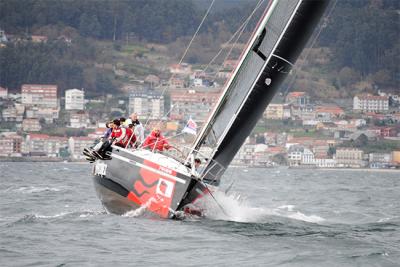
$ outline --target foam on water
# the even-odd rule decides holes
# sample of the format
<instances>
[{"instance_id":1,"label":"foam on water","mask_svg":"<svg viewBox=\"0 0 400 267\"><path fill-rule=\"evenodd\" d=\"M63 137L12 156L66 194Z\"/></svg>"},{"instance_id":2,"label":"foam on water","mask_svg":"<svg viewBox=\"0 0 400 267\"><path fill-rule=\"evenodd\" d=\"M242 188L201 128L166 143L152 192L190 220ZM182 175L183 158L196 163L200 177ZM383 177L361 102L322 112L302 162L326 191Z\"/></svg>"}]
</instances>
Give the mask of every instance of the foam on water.
<instances>
[{"instance_id":1,"label":"foam on water","mask_svg":"<svg viewBox=\"0 0 400 267\"><path fill-rule=\"evenodd\" d=\"M156 201L156 199L152 197L147 202L137 209L129 211L122 215L124 217L137 217L141 216L145 213L147 209L151 204L152 203Z\"/></svg>"},{"instance_id":2,"label":"foam on water","mask_svg":"<svg viewBox=\"0 0 400 267\"><path fill-rule=\"evenodd\" d=\"M314 223L320 223L326 220L318 215L307 215L295 209L295 205L286 205L275 208L254 207L250 204L238 194L232 193L227 195L220 191L218 191L213 193L214 199L209 195L197 204L201 207L204 208L206 217L211 219L222 220L228 220L238 222L250 222L261 223L266 222L273 216L283 217L307 222Z\"/></svg>"}]
</instances>

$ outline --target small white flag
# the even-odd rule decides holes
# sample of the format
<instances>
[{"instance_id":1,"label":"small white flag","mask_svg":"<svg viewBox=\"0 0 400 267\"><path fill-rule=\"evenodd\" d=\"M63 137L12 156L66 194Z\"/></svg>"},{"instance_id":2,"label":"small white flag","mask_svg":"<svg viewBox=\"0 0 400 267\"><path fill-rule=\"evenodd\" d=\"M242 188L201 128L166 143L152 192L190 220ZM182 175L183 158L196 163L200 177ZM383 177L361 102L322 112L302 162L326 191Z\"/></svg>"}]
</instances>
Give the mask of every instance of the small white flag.
<instances>
[{"instance_id":1,"label":"small white flag","mask_svg":"<svg viewBox=\"0 0 400 267\"><path fill-rule=\"evenodd\" d=\"M183 130L182 131L182 132L195 135L197 134L197 125L195 121L190 118L187 123Z\"/></svg>"}]
</instances>

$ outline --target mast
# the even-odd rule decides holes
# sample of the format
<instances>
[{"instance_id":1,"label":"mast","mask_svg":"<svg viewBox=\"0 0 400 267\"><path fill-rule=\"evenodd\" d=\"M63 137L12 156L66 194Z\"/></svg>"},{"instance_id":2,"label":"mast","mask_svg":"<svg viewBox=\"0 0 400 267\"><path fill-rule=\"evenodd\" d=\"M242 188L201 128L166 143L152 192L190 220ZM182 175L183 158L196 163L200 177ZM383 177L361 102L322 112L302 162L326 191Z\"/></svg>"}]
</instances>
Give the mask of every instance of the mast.
<instances>
[{"instance_id":1,"label":"mast","mask_svg":"<svg viewBox=\"0 0 400 267\"><path fill-rule=\"evenodd\" d=\"M212 148L207 164L203 172L206 181L217 183L224 170L230 163L254 127L283 81L290 71L301 52L328 4L329 0L273 0L262 17L248 46L242 56L219 101L195 142L191 153L194 154L204 146ZM211 164L212 160L220 164Z\"/></svg>"}]
</instances>

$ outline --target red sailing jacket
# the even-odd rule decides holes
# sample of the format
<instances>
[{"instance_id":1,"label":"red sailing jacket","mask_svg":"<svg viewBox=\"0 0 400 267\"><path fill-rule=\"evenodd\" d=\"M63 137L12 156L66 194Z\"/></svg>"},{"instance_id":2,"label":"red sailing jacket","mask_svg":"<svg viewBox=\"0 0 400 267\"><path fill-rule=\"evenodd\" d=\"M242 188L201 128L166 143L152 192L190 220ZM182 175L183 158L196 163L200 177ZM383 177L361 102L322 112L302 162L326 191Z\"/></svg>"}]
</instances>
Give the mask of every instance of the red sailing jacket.
<instances>
[{"instance_id":1,"label":"red sailing jacket","mask_svg":"<svg viewBox=\"0 0 400 267\"><path fill-rule=\"evenodd\" d=\"M169 144L165 138L161 134L157 137L155 132L154 131L148 136L147 136L143 144L144 149L145 148L148 148L152 150L156 149L157 150L162 151L165 149L169 149Z\"/></svg>"},{"instance_id":2,"label":"red sailing jacket","mask_svg":"<svg viewBox=\"0 0 400 267\"><path fill-rule=\"evenodd\" d=\"M124 128L120 127L118 128L113 130L111 134L111 138L115 138L115 145L123 147L126 147L128 143L133 144L136 142L136 137L133 133L133 130L129 128Z\"/></svg>"}]
</instances>

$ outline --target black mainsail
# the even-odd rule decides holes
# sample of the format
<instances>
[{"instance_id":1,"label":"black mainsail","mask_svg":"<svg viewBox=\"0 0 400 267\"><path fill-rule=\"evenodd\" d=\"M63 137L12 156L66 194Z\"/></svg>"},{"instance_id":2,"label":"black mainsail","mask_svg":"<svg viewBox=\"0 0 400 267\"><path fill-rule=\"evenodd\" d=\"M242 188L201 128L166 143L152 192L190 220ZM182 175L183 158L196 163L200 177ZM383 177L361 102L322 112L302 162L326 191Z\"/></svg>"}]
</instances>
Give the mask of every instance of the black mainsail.
<instances>
[{"instance_id":1,"label":"black mainsail","mask_svg":"<svg viewBox=\"0 0 400 267\"><path fill-rule=\"evenodd\" d=\"M218 178L223 174L223 170L228 166L254 127L284 79L288 74L302 51L328 4L329 0L272 0L263 16L238 64L213 112L195 141L191 153L195 154L204 147L211 148L208 163L204 169L203 173L205 181L219 183ZM210 164L216 161L220 164Z\"/></svg>"}]
</instances>

